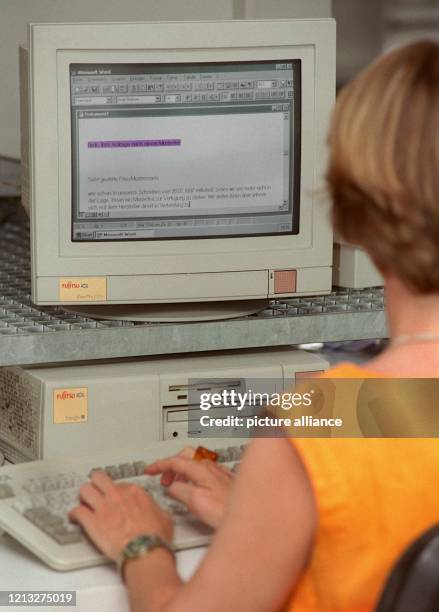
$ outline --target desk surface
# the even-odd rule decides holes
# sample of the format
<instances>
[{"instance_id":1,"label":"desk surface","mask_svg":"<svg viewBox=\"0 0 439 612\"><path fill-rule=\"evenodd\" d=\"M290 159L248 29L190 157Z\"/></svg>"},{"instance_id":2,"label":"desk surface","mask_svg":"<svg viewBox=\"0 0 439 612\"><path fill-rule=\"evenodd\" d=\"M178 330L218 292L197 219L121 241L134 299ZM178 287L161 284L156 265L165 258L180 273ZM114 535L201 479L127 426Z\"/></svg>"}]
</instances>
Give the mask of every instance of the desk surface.
<instances>
[{"instance_id":1,"label":"desk surface","mask_svg":"<svg viewBox=\"0 0 439 612\"><path fill-rule=\"evenodd\" d=\"M42 562L9 536L3 534L0 538L0 590L16 590L20 591L47 590L53 591L72 590L77 592L77 605L74 612L129 612L128 602L126 592L113 564L69 572L57 572L45 566ZM194 572L207 548L201 547L177 553L177 565L180 576L184 579L189 578ZM23 611L36 609L24 606L19 609Z\"/></svg>"}]
</instances>

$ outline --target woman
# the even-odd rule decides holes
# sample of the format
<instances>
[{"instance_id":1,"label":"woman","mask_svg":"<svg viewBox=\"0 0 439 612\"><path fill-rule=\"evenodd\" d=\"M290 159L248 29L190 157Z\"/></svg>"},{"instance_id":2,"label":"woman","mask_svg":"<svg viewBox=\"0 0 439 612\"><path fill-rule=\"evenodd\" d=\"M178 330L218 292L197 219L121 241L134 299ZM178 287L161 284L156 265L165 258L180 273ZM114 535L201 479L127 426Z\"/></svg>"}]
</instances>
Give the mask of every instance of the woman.
<instances>
[{"instance_id":1,"label":"woman","mask_svg":"<svg viewBox=\"0 0 439 612\"><path fill-rule=\"evenodd\" d=\"M124 575L133 611L190 612L203 611L271 612L286 607L290 610L372 611L390 568L407 543L439 519L439 445L435 440L355 439L255 439L248 447L233 485L231 476L211 462L197 463L184 455L155 463L148 471L152 474L162 473L171 494L182 501L218 531L196 574L185 584L177 576L173 555L162 545L124 565ZM330 138L331 155L327 181L333 198L335 228L340 235L368 251L385 278L388 317L392 340L387 349L364 369L346 365L329 374L335 377L438 377L439 365L439 45L423 42L392 52L376 62L344 90L337 103ZM70 513L100 549L115 561L127 543L140 534L154 534L169 542L173 528L167 515L138 487L115 485L103 472L95 472L81 491L82 504ZM189 480L173 479L175 473Z\"/></svg>"}]
</instances>

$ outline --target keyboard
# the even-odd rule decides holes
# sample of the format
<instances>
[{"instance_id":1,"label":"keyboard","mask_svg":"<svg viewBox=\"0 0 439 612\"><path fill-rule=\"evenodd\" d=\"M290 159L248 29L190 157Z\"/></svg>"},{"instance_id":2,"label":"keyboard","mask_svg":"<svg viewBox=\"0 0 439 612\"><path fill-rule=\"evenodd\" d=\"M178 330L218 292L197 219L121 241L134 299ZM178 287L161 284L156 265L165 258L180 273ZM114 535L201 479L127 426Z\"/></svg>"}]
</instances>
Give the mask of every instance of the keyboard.
<instances>
[{"instance_id":1,"label":"keyboard","mask_svg":"<svg viewBox=\"0 0 439 612\"><path fill-rule=\"evenodd\" d=\"M78 490L83 483L87 482L90 474L95 469L103 469L114 481L122 483L136 483L147 491L161 507L170 513L174 522L174 548L178 550L208 544L213 531L188 512L185 506L169 497L160 483L160 476L148 476L144 474L144 467L157 459L173 455L189 444L202 445L218 452L218 461L231 469L236 469L245 447L238 439L220 440L198 440L165 441L141 449L101 453L81 458L36 461L0 467L0 527L55 570L65 571L107 563L108 559L97 550L79 526L71 523L68 518L69 511L78 504Z\"/></svg>"}]
</instances>

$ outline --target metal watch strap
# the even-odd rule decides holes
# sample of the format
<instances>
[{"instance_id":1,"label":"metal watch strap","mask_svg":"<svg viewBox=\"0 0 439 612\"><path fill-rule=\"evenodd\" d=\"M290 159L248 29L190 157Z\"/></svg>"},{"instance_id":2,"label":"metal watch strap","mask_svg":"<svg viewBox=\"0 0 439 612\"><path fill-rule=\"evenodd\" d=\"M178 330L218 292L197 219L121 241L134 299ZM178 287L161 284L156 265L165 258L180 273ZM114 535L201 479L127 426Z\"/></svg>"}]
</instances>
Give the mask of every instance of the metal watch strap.
<instances>
[{"instance_id":1,"label":"metal watch strap","mask_svg":"<svg viewBox=\"0 0 439 612\"><path fill-rule=\"evenodd\" d=\"M175 552L171 544L159 535L153 534L143 534L132 539L125 547L122 551L117 561L118 571L124 580L124 568L127 561L140 558L157 548L165 548L174 558Z\"/></svg>"}]
</instances>

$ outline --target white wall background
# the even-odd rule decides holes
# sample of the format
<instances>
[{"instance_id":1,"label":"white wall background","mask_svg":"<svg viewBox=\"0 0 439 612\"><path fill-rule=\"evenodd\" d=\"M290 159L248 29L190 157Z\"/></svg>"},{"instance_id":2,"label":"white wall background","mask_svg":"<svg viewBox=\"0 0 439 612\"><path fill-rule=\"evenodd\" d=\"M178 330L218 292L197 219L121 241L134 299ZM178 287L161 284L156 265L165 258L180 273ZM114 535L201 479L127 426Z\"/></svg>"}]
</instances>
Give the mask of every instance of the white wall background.
<instances>
[{"instance_id":1,"label":"white wall background","mask_svg":"<svg viewBox=\"0 0 439 612\"><path fill-rule=\"evenodd\" d=\"M332 0L235 0L235 18L302 18L325 17L330 17Z\"/></svg>"},{"instance_id":2,"label":"white wall background","mask_svg":"<svg viewBox=\"0 0 439 612\"><path fill-rule=\"evenodd\" d=\"M353 77L356 73L370 62L381 50L383 42L384 18L384 12L385 0L333 0L333 15L337 22L337 80L341 85Z\"/></svg>"}]
</instances>

